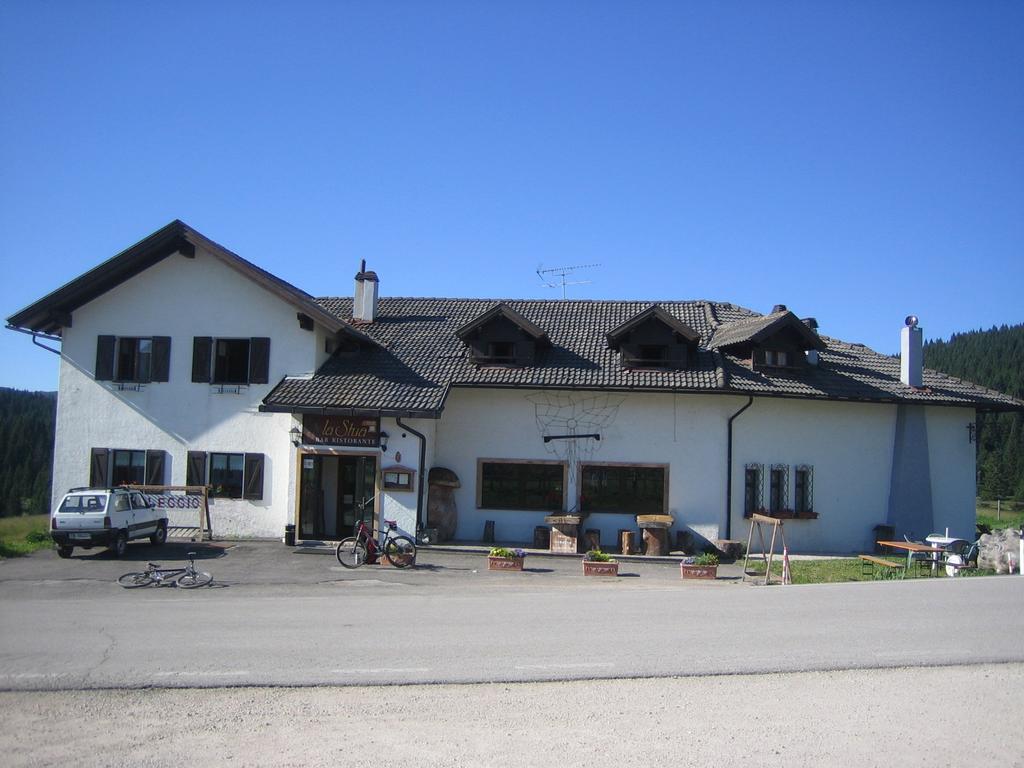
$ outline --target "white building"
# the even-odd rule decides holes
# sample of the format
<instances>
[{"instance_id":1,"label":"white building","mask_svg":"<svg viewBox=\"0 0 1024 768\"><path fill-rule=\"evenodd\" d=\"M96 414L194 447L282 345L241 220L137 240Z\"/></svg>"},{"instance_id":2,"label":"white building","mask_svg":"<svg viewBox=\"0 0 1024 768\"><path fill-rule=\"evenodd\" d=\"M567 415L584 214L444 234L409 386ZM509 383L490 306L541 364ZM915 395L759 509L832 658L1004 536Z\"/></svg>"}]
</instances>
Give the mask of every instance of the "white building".
<instances>
[{"instance_id":1,"label":"white building","mask_svg":"<svg viewBox=\"0 0 1024 768\"><path fill-rule=\"evenodd\" d=\"M70 486L130 483L211 485L213 532L222 537L278 537L293 523L299 539L335 539L348 534L357 515L394 518L407 533L427 527L427 473L442 466L458 476L456 540L481 540L488 520L502 543L529 542L550 513L579 512L610 549L622 529L636 529L635 514L669 514L673 530L712 540L745 537L745 515L756 509L790 519L786 537L793 551L865 551L881 523L920 536L942 528L970 537L974 523L976 410L1024 410L1024 402L921 368L921 331L914 323L904 328L902 361L816 333L817 323L778 306L766 316L728 304L703 301L509 301L380 297L377 275L360 270L353 297L314 299L176 221L7 319L10 327L59 340L61 358L53 484L55 500Z\"/></svg>"}]
</instances>

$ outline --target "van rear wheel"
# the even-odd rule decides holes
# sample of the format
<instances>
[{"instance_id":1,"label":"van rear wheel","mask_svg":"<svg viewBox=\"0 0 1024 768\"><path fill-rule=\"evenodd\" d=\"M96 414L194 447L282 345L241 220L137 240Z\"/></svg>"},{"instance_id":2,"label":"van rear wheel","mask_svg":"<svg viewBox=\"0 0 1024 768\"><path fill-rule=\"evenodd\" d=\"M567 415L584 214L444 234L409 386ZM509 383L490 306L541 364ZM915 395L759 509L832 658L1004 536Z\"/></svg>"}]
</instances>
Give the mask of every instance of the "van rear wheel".
<instances>
[{"instance_id":1,"label":"van rear wheel","mask_svg":"<svg viewBox=\"0 0 1024 768\"><path fill-rule=\"evenodd\" d=\"M122 558L126 553L128 540L126 532L120 531L114 543L110 549L111 554L116 558Z\"/></svg>"},{"instance_id":2,"label":"van rear wheel","mask_svg":"<svg viewBox=\"0 0 1024 768\"><path fill-rule=\"evenodd\" d=\"M58 557L63 559L67 559L71 557L73 551L73 547L69 546L64 546L58 545L57 550Z\"/></svg>"},{"instance_id":3,"label":"van rear wheel","mask_svg":"<svg viewBox=\"0 0 1024 768\"><path fill-rule=\"evenodd\" d=\"M162 545L166 542L167 536L167 530L165 526L159 525L156 531L150 537L151 544L157 546Z\"/></svg>"}]
</instances>

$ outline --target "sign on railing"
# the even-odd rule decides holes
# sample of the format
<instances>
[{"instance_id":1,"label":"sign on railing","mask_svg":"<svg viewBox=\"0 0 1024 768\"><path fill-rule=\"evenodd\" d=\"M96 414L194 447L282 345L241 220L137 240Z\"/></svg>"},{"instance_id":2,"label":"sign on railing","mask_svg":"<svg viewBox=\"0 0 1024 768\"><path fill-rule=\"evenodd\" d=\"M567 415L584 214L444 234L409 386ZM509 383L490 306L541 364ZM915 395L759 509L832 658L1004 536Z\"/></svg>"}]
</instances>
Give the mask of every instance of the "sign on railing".
<instances>
[{"instance_id":1,"label":"sign on railing","mask_svg":"<svg viewBox=\"0 0 1024 768\"><path fill-rule=\"evenodd\" d=\"M174 537L183 538L197 537L208 540L212 538L212 527L210 519L208 500L208 488L204 486L158 486L134 485L128 487L141 492L148 502L161 511L165 513L168 520L168 534Z\"/></svg>"}]
</instances>

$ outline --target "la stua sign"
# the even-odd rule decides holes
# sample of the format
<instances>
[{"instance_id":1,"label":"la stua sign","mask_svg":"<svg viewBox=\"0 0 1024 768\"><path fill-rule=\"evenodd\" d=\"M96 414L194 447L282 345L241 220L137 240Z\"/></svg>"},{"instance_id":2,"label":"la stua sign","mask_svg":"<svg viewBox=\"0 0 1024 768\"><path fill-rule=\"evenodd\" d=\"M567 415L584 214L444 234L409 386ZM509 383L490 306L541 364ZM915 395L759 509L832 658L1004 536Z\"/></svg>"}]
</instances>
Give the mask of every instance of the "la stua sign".
<instances>
[{"instance_id":1,"label":"la stua sign","mask_svg":"<svg viewBox=\"0 0 1024 768\"><path fill-rule=\"evenodd\" d=\"M305 414L303 418L303 443L308 445L377 448L379 444L380 425L378 417L321 416Z\"/></svg>"}]
</instances>

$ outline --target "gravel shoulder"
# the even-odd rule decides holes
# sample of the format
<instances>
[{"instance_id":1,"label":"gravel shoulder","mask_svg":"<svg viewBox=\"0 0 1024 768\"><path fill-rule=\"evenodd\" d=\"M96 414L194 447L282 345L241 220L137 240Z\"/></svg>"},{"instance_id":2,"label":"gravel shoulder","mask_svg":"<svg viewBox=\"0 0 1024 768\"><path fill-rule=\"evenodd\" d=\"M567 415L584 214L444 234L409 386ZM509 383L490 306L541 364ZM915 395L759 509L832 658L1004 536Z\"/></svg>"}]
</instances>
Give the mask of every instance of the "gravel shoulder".
<instances>
[{"instance_id":1,"label":"gravel shoulder","mask_svg":"<svg viewBox=\"0 0 1024 768\"><path fill-rule=\"evenodd\" d=\"M384 762L412 766L646 766L740 764L747 766L885 766L1024 765L1024 749L1019 724L1024 713L1024 664L656 679L467 685L434 685L351 688L232 688L0 693L0 750L6 766L44 766L74 762L81 766L358 766Z\"/></svg>"}]
</instances>

